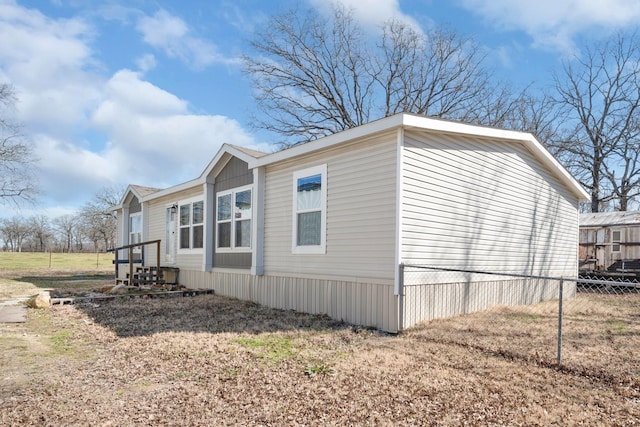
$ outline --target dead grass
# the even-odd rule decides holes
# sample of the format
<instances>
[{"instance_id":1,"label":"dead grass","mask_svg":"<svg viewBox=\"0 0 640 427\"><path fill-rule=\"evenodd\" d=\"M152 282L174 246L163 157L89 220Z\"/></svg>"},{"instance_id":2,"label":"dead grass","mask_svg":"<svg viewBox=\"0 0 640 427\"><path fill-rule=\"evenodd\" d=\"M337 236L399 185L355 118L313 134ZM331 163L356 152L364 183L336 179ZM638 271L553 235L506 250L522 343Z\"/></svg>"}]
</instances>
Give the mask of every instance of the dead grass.
<instances>
[{"instance_id":1,"label":"dead grass","mask_svg":"<svg viewBox=\"0 0 640 427\"><path fill-rule=\"evenodd\" d=\"M27 282L22 282L18 281L10 280L6 278L0 277L0 301L5 301L23 297L26 297L34 295L38 293L40 289L31 283Z\"/></svg>"},{"instance_id":2,"label":"dead grass","mask_svg":"<svg viewBox=\"0 0 640 427\"><path fill-rule=\"evenodd\" d=\"M0 387L0 425L547 425L637 425L640 413L638 295L606 298L587 296L567 314L566 364L556 366L553 307L511 308L427 323L395 337L347 325L324 317L268 309L251 303L215 296L159 300L132 300L30 311L26 325L1 325L0 368L4 375Z\"/></svg>"}]
</instances>

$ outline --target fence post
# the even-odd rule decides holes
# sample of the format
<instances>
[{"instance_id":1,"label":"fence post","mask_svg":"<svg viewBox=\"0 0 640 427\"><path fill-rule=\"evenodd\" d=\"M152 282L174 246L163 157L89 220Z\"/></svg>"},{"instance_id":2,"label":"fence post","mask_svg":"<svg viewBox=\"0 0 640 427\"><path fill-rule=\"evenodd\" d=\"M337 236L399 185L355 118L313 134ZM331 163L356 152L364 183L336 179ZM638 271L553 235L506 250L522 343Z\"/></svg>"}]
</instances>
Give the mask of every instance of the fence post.
<instances>
[{"instance_id":1,"label":"fence post","mask_svg":"<svg viewBox=\"0 0 640 427\"><path fill-rule=\"evenodd\" d=\"M404 263L400 263L399 268L399 272L398 281L399 285L398 294L399 302L398 325L398 333L404 329L404 279L405 267Z\"/></svg>"},{"instance_id":2,"label":"fence post","mask_svg":"<svg viewBox=\"0 0 640 427\"><path fill-rule=\"evenodd\" d=\"M559 288L559 301L558 324L558 332L557 355L557 363L560 364L562 359L562 335L563 313L563 285L564 279L560 279Z\"/></svg>"}]
</instances>

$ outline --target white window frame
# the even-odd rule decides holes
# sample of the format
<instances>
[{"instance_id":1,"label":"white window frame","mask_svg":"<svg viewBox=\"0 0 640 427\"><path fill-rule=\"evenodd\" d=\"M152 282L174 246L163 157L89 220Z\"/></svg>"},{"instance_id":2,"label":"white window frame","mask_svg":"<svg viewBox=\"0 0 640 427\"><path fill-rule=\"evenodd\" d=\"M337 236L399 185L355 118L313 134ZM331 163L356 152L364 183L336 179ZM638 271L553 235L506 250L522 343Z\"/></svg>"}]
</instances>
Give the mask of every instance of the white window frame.
<instances>
[{"instance_id":1,"label":"white window frame","mask_svg":"<svg viewBox=\"0 0 640 427\"><path fill-rule=\"evenodd\" d=\"M292 254L326 254L326 234L327 190L327 165L323 164L294 172L292 182ZM315 175L321 175L321 201L319 210L321 214L320 241L320 245L298 245L298 214L318 211L318 209L308 210L298 210L298 192L297 183L299 179Z\"/></svg>"},{"instance_id":2,"label":"white window frame","mask_svg":"<svg viewBox=\"0 0 640 427\"><path fill-rule=\"evenodd\" d=\"M128 244L142 243L143 229L143 221L142 212L137 212L129 215L129 231ZM134 222L133 219L136 218L140 225L140 230L135 232L131 229ZM133 253L142 253L142 246L137 246L133 248ZM133 241L133 235L138 233L139 237L138 241Z\"/></svg>"},{"instance_id":3,"label":"white window frame","mask_svg":"<svg viewBox=\"0 0 640 427\"><path fill-rule=\"evenodd\" d=\"M202 196L192 198L179 201L177 209L177 239L176 243L177 247L177 252L181 254L196 254L203 253L205 244L206 234L206 205ZM193 230L194 226L202 226L203 230L203 248L193 248ZM202 223L193 224L193 204L197 203L201 201L203 206ZM189 225L183 226L181 223L181 208L186 205L190 205L189 221ZM182 228L189 228L189 248L182 248L181 244Z\"/></svg>"},{"instance_id":4,"label":"white window frame","mask_svg":"<svg viewBox=\"0 0 640 427\"><path fill-rule=\"evenodd\" d=\"M621 250L622 233L621 230L612 230L611 234L612 246L612 252L620 252ZM617 241L614 237L615 233L620 233L618 234L618 238Z\"/></svg>"},{"instance_id":5,"label":"white window frame","mask_svg":"<svg viewBox=\"0 0 640 427\"><path fill-rule=\"evenodd\" d=\"M221 253L251 253L254 242L253 230L254 212L254 201L253 196L254 192L253 185L246 185L248 186L239 187L223 191L216 193L215 225L215 244L216 252ZM236 220L234 213L235 209L235 202L236 194L245 191L251 191L251 215L249 219L244 219ZM243 247L236 247L236 224L243 221L250 221L250 242L249 246ZM227 195L231 195L231 218L228 220L218 220L218 211L219 207L218 203L218 199ZM230 232L230 247L219 247L219 223L231 223Z\"/></svg>"}]
</instances>

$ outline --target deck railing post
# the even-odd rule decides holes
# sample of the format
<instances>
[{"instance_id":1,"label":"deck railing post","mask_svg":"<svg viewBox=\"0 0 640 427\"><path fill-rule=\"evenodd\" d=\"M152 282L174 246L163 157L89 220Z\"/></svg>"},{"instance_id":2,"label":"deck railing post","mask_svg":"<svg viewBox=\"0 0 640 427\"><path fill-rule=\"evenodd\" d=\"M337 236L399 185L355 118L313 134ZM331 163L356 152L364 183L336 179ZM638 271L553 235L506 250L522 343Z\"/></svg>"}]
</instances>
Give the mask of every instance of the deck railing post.
<instances>
[{"instance_id":1,"label":"deck railing post","mask_svg":"<svg viewBox=\"0 0 640 427\"><path fill-rule=\"evenodd\" d=\"M161 239L149 241L136 243L115 248L107 249L107 252L115 252L116 276L117 280L119 276L119 266L120 262L119 257L119 251L128 249L128 260L125 261L129 263L129 276L128 281L131 286L133 283L133 264L135 263L134 256L134 248L141 247L139 263L140 261L144 267L145 264L144 259L146 245L156 244L156 282L159 278L158 276L160 269L160 262L161 257L160 252ZM149 266L149 271L153 268ZM121 263L125 263L124 259Z\"/></svg>"},{"instance_id":2,"label":"deck railing post","mask_svg":"<svg viewBox=\"0 0 640 427\"><path fill-rule=\"evenodd\" d=\"M133 286L133 252L133 246L132 246L130 247L129 248L129 260L128 258L129 264L129 275L128 282L129 286Z\"/></svg>"},{"instance_id":3,"label":"deck railing post","mask_svg":"<svg viewBox=\"0 0 640 427\"><path fill-rule=\"evenodd\" d=\"M157 283L160 279L160 275L161 274L160 267L160 243L159 239L156 243L156 281Z\"/></svg>"},{"instance_id":4,"label":"deck railing post","mask_svg":"<svg viewBox=\"0 0 640 427\"><path fill-rule=\"evenodd\" d=\"M119 251L117 250L115 250L115 278L118 279L119 277L119 255L118 257Z\"/></svg>"}]
</instances>

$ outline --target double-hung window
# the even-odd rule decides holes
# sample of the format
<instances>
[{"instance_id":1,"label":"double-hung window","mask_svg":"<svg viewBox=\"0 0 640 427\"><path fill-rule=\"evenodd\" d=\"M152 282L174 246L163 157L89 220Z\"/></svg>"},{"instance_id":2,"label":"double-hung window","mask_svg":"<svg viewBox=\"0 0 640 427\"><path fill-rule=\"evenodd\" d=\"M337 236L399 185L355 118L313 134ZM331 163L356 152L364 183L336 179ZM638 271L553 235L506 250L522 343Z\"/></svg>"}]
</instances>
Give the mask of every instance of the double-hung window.
<instances>
[{"instance_id":1,"label":"double-hung window","mask_svg":"<svg viewBox=\"0 0 640 427\"><path fill-rule=\"evenodd\" d=\"M134 213L129 216L129 244L136 244L142 242L142 212L138 213ZM137 253L141 252L141 246L133 247L133 251Z\"/></svg>"},{"instance_id":2,"label":"double-hung window","mask_svg":"<svg viewBox=\"0 0 640 427\"><path fill-rule=\"evenodd\" d=\"M327 169L326 164L294 172L293 177L293 209L292 252L300 254L324 254L326 250L326 206L327 184Z\"/></svg>"},{"instance_id":3,"label":"double-hung window","mask_svg":"<svg viewBox=\"0 0 640 427\"><path fill-rule=\"evenodd\" d=\"M621 231L612 231L612 251L615 252L619 252L620 250L621 236Z\"/></svg>"},{"instance_id":4,"label":"double-hung window","mask_svg":"<svg viewBox=\"0 0 640 427\"><path fill-rule=\"evenodd\" d=\"M217 213L216 217L217 225L217 241L216 248L222 251L230 251L247 252L251 250L252 238L251 240L252 200L252 191L251 187L244 187L218 193L217 196Z\"/></svg>"},{"instance_id":5,"label":"double-hung window","mask_svg":"<svg viewBox=\"0 0 640 427\"><path fill-rule=\"evenodd\" d=\"M204 204L202 200L192 200L179 203L179 248L181 251L194 250L199 250L203 248L204 232Z\"/></svg>"}]
</instances>

